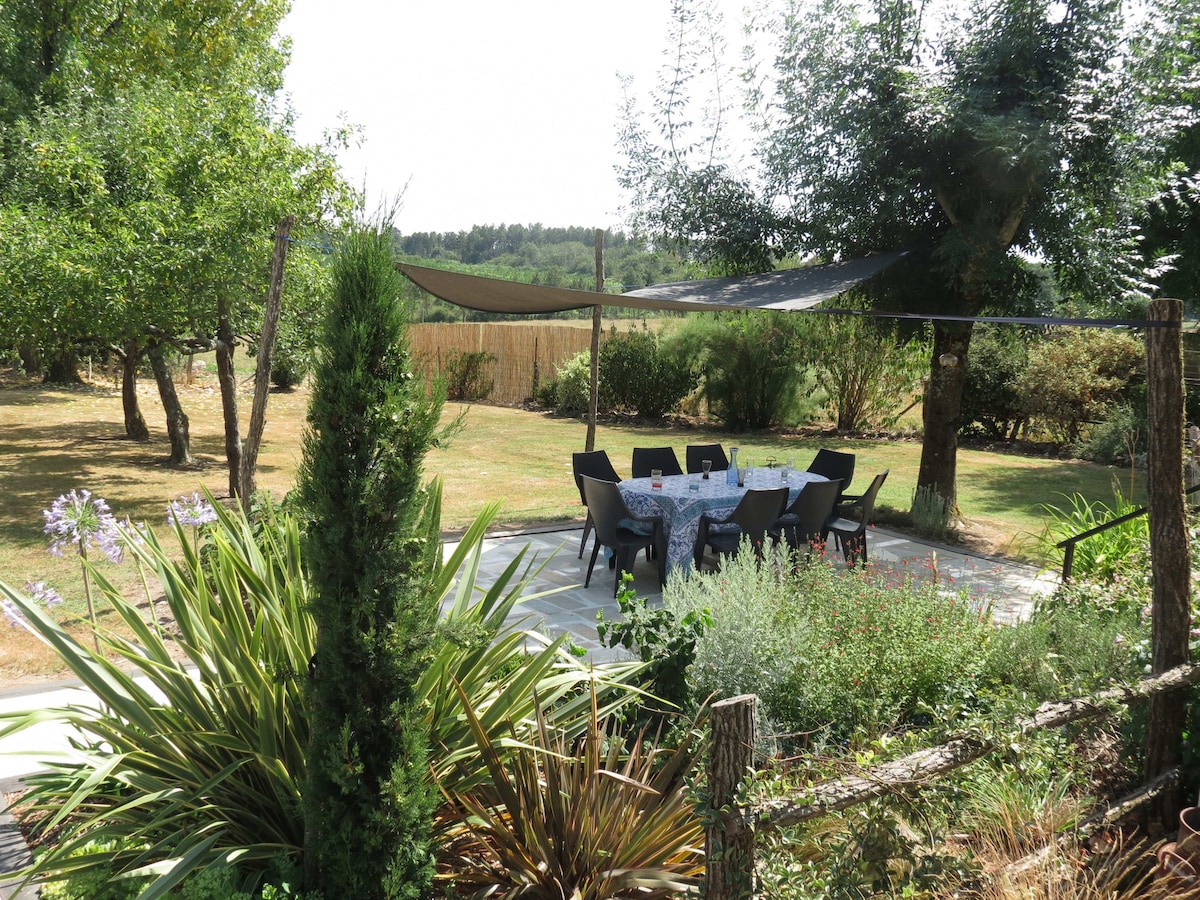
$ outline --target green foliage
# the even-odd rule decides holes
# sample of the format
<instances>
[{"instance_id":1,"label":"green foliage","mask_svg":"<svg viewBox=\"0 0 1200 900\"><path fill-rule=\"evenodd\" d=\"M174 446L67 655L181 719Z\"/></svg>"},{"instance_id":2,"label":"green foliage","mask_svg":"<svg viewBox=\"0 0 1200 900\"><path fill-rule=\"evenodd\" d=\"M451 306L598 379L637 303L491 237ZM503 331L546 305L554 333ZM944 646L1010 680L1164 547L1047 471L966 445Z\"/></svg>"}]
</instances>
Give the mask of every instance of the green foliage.
<instances>
[{"instance_id":1,"label":"green foliage","mask_svg":"<svg viewBox=\"0 0 1200 900\"><path fill-rule=\"evenodd\" d=\"M30 780L32 811L48 813L34 827L58 832L50 850L36 861L34 872L57 878L102 865L121 875L148 866L159 876L145 898L159 895L188 875L236 859L240 871L253 882L285 855L297 860L303 840L300 794L309 737L302 684L314 646L315 632L307 611L310 587L300 558L299 527L287 517L269 518L257 525L218 506L202 562L190 535L175 527L176 549L163 548L150 528L126 548L160 585L177 632L169 635L145 619L140 605L152 598L128 599L96 569L91 575L130 637L97 631L101 652L82 647L35 604L3 584L0 589L101 704L101 715L76 707L6 715L0 736L52 719L72 724L80 732L76 751L49 762L50 773Z\"/></svg>"},{"instance_id":2,"label":"green foliage","mask_svg":"<svg viewBox=\"0 0 1200 900\"><path fill-rule=\"evenodd\" d=\"M1097 581L1111 581L1120 574L1134 572L1145 566L1149 535L1148 518L1144 514L1075 543L1072 577ZM1050 519L1037 540L1042 558L1062 560L1066 549L1058 549L1057 544L1129 513L1138 508L1123 496L1119 486L1113 482L1114 501L1111 506L1101 501L1090 501L1079 494L1064 496L1065 505L1041 504Z\"/></svg>"},{"instance_id":3,"label":"green foliage","mask_svg":"<svg viewBox=\"0 0 1200 900\"><path fill-rule=\"evenodd\" d=\"M1017 430L1027 417L1027 409L1017 385L1028 363L1029 334L1015 327L980 324L974 330L968 356L960 417L960 431L965 434L981 434L996 441L1015 437Z\"/></svg>"},{"instance_id":4,"label":"green foliage","mask_svg":"<svg viewBox=\"0 0 1200 900\"><path fill-rule=\"evenodd\" d=\"M539 715L536 732L503 757L469 705L463 708L491 782L466 793L446 791L455 820L444 861L447 881L468 891L508 900L537 896L600 900L623 896L665 897L696 890L703 872L702 825L685 786L701 755L694 727L670 750L638 737L630 740L602 724L593 701L586 733L573 741Z\"/></svg>"},{"instance_id":5,"label":"green foliage","mask_svg":"<svg viewBox=\"0 0 1200 900\"><path fill-rule=\"evenodd\" d=\"M1149 629L1140 616L1141 604L1149 601L1147 592L1135 585L1078 585L1062 588L1036 609L1030 620L997 630L979 680L982 686L995 693L1018 692L1038 701L1083 695L1110 684L1113 679L1134 679L1143 674L1136 654L1141 640L1149 638Z\"/></svg>"},{"instance_id":6,"label":"green foliage","mask_svg":"<svg viewBox=\"0 0 1200 900\"><path fill-rule=\"evenodd\" d=\"M664 590L664 604L679 616L693 609L710 608L713 623L698 641L692 679L695 692L727 697L750 690L760 695L764 714L780 732L809 733L824 729L841 740L857 733L874 734L911 723L919 710L971 694L991 631L988 607L963 592L948 591L935 572L891 572L865 567L846 572L821 557L794 567L778 548L762 567L732 561L718 573L697 573Z\"/></svg>"},{"instance_id":7,"label":"green foliage","mask_svg":"<svg viewBox=\"0 0 1200 900\"><path fill-rule=\"evenodd\" d=\"M1144 370L1144 344L1131 334L1114 330L1071 329L1062 331L1030 347L1027 367L1018 380L1018 389L1024 399L1028 414L1049 429L1058 439L1071 443L1078 440L1086 423L1101 421L1109 416L1113 407L1129 398L1135 381Z\"/></svg>"},{"instance_id":8,"label":"green foliage","mask_svg":"<svg viewBox=\"0 0 1200 900\"><path fill-rule=\"evenodd\" d=\"M1133 402L1121 402L1111 407L1104 419L1087 429L1085 434L1072 448L1075 456L1105 465L1135 466L1139 456L1147 452L1149 427L1144 384L1131 388L1130 393Z\"/></svg>"},{"instance_id":9,"label":"green foliage","mask_svg":"<svg viewBox=\"0 0 1200 900\"><path fill-rule=\"evenodd\" d=\"M494 382L486 376L486 367L496 362L496 357L485 351L453 352L447 359L445 376L447 399L458 401L473 401L486 399L491 393Z\"/></svg>"},{"instance_id":10,"label":"green foliage","mask_svg":"<svg viewBox=\"0 0 1200 900\"><path fill-rule=\"evenodd\" d=\"M935 539L943 539L949 530L951 511L950 505L933 487L919 486L914 491L910 512L911 521L919 536Z\"/></svg>"},{"instance_id":11,"label":"green foliage","mask_svg":"<svg viewBox=\"0 0 1200 900\"><path fill-rule=\"evenodd\" d=\"M701 371L703 396L708 400L710 414L728 430L737 432L753 428L763 428L775 423L793 424L800 410L800 390L805 381L805 365L808 349L801 317L784 313L762 311L754 313L724 313L691 317L679 331L671 336L669 351L681 360L689 360Z\"/></svg>"},{"instance_id":12,"label":"green foliage","mask_svg":"<svg viewBox=\"0 0 1200 900\"><path fill-rule=\"evenodd\" d=\"M810 355L817 382L827 394L826 408L834 419L838 430L849 432L869 427L887 428L894 424L927 373L929 348L922 342L901 338L894 324L886 324L881 320L848 315L813 316L808 328L811 345Z\"/></svg>"},{"instance_id":13,"label":"green foliage","mask_svg":"<svg viewBox=\"0 0 1200 900\"><path fill-rule=\"evenodd\" d=\"M645 709L654 717L673 709L677 711L687 709L691 696L687 681L688 670L695 658L696 644L712 621L707 609L692 609L680 617L664 607L651 609L645 598L638 598L632 587L632 575L625 573L617 597L621 620L608 622L602 612L598 613L597 634L602 645L611 648L619 646L633 653L648 666L643 674L642 687L651 695L644 700ZM668 709L659 708L658 700L668 704Z\"/></svg>"},{"instance_id":14,"label":"green foliage","mask_svg":"<svg viewBox=\"0 0 1200 900\"><path fill-rule=\"evenodd\" d=\"M100 718L85 709L36 709L0 717L0 737L54 719L75 725L80 731L81 750L49 763L53 773L29 781L37 829L64 827L33 873L73 881L108 866L114 873L153 864L165 884L195 880L210 867L221 871L234 861L242 890L265 878L264 900L294 896L303 845L301 799L309 747L309 717L303 694L316 637L298 526L273 504L260 501L253 521L217 506L219 518L197 550L191 534L176 529L178 549L162 548L152 532L128 551L160 584L180 633L167 635L141 619L148 597L127 598L95 572L108 603L133 634L129 641L101 631L102 656L79 644L27 597L1 585L2 591L103 705ZM443 785L466 791L487 778L462 707L475 710L498 749L513 730L533 730L539 710L553 709L560 728L572 738L585 731L591 708L589 685L600 694L602 716L616 715L630 700L643 663L588 664L566 651L564 637L550 641L515 615L537 570L525 567L521 553L491 586L477 584L484 536L497 508L492 504L481 513L434 576L430 589L445 611L417 691L435 754L430 762ZM96 839L111 850L89 846Z\"/></svg>"},{"instance_id":15,"label":"green foliage","mask_svg":"<svg viewBox=\"0 0 1200 900\"><path fill-rule=\"evenodd\" d=\"M590 352L581 352L565 361L557 368L555 377L552 382L555 411L563 415L577 415L586 414L589 408L590 400L591 371Z\"/></svg>"},{"instance_id":16,"label":"green foliage","mask_svg":"<svg viewBox=\"0 0 1200 900\"><path fill-rule=\"evenodd\" d=\"M1060 834L1072 827L1085 816L1087 800L1079 792L1081 777L1073 751L1064 734L1058 732L1047 736L1033 737L1023 742L1023 751L1017 760L995 757L974 764L956 780L963 800L955 815L956 820L984 846L1009 858L1019 859L1052 844Z\"/></svg>"},{"instance_id":17,"label":"green foliage","mask_svg":"<svg viewBox=\"0 0 1200 900\"><path fill-rule=\"evenodd\" d=\"M618 333L614 327L609 337L601 345L599 359L600 396L604 398L604 409L623 409L648 418L659 418L671 411L696 388L698 380L692 364L662 350L658 335L643 325L642 330Z\"/></svg>"},{"instance_id":18,"label":"green foliage","mask_svg":"<svg viewBox=\"0 0 1200 900\"><path fill-rule=\"evenodd\" d=\"M114 872L111 863L94 861L98 856L101 860L115 849L116 843L109 841L88 841L68 856L86 860L93 860L92 864L73 873L69 879L48 882L39 889L42 900L134 900L152 879L144 877L111 882Z\"/></svg>"},{"instance_id":19,"label":"green foliage","mask_svg":"<svg viewBox=\"0 0 1200 900\"><path fill-rule=\"evenodd\" d=\"M431 592L439 547L436 508L428 509L420 475L425 454L437 438L442 398L413 376L405 335L406 324L388 226L356 225L344 239L332 267L333 290L315 378L298 492L306 517L305 556L312 572L317 643L307 700L312 734L305 801L306 864L314 886L329 896L418 897L426 892L434 871L430 832L435 793L426 773L429 750L415 685L430 659L438 597Z\"/></svg>"}]
</instances>

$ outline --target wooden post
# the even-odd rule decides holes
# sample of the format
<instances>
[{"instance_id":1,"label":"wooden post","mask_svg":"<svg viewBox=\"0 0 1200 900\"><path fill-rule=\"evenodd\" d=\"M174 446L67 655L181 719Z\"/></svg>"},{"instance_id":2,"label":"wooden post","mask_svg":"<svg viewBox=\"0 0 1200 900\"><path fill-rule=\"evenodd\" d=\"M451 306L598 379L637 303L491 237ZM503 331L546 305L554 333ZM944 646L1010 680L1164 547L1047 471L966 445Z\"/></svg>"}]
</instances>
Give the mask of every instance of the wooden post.
<instances>
[{"instance_id":1,"label":"wooden post","mask_svg":"<svg viewBox=\"0 0 1200 900\"><path fill-rule=\"evenodd\" d=\"M585 442L585 453L595 450L596 423L598 408L598 358L602 316L602 306L598 304L593 307L590 366L590 389L587 431ZM594 229L595 243L596 292L604 292L603 246L603 229Z\"/></svg>"},{"instance_id":2,"label":"wooden post","mask_svg":"<svg viewBox=\"0 0 1200 900\"><path fill-rule=\"evenodd\" d=\"M276 330L281 308L285 266L295 215L288 215L278 225L271 265L269 283L265 306L264 322L259 344L250 422L241 460L240 497L243 509L249 512L251 496L255 490L257 456L265 425L265 414L270 383L271 359Z\"/></svg>"},{"instance_id":3,"label":"wooden post","mask_svg":"<svg viewBox=\"0 0 1200 900\"><path fill-rule=\"evenodd\" d=\"M1152 576L1152 648L1151 673L1157 674L1189 662L1189 553L1183 485L1184 423L1182 341L1181 335L1182 301L1157 297L1149 305L1150 326L1146 331L1149 434L1148 504ZM1145 777L1154 778L1182 761L1182 740L1186 711L1179 692L1168 692L1150 698ZM1182 804L1178 791L1165 794L1160 810L1164 822L1172 822Z\"/></svg>"},{"instance_id":4,"label":"wooden post","mask_svg":"<svg viewBox=\"0 0 1200 900\"><path fill-rule=\"evenodd\" d=\"M754 832L744 824L740 809L735 806L738 787L752 768L755 737L755 713L757 699L755 695L741 695L714 703L711 709L711 752L708 773L709 808L706 829L706 874L704 896L709 900L752 900L754 893Z\"/></svg>"}]
</instances>

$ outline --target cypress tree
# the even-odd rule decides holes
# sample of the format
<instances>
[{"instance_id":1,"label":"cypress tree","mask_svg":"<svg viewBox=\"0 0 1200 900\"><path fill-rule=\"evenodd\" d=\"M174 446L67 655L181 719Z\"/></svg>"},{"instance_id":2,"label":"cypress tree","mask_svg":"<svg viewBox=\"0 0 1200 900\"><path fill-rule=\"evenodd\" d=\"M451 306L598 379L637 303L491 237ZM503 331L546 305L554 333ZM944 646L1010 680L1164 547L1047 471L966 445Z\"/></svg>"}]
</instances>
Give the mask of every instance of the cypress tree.
<instances>
[{"instance_id":1,"label":"cypress tree","mask_svg":"<svg viewBox=\"0 0 1200 900\"><path fill-rule=\"evenodd\" d=\"M406 340L406 315L400 300L401 278L394 265L390 226L355 225L331 265L333 288L310 407L299 489L307 520L305 551L315 590L313 610L319 636L310 671L309 708L311 736L305 804L308 884L330 898L418 898L429 894L434 862L430 833L436 796L427 772L428 743L413 688L426 662L438 610L428 585L438 554L438 522L420 482L424 455L436 438L443 397L414 376Z\"/></svg>"}]
</instances>

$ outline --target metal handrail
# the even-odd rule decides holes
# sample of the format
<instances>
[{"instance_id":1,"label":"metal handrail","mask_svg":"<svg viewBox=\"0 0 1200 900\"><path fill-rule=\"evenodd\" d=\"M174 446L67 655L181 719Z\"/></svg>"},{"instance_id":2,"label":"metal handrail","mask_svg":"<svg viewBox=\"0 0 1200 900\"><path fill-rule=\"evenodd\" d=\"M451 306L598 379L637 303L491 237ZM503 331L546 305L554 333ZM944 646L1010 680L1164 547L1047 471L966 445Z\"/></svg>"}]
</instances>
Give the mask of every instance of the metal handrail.
<instances>
[{"instance_id":1,"label":"metal handrail","mask_svg":"<svg viewBox=\"0 0 1200 900\"><path fill-rule=\"evenodd\" d=\"M1126 522L1144 515L1148 512L1148 507L1141 507L1079 534L1068 538L1056 544L1056 549L1064 549L1064 556L1061 580L1064 584L1069 582L1073 569L1073 561L1076 545L1083 540L1101 533ZM1200 483L1185 489L1185 496L1200 491Z\"/></svg>"}]
</instances>

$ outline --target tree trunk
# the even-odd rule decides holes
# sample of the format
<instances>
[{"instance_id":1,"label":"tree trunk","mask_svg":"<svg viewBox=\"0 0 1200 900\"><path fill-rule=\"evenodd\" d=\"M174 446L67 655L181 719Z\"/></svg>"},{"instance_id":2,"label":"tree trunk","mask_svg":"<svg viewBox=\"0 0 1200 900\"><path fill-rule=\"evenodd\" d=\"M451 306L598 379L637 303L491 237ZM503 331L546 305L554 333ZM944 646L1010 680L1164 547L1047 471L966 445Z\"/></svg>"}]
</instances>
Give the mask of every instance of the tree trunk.
<instances>
[{"instance_id":1,"label":"tree trunk","mask_svg":"<svg viewBox=\"0 0 1200 900\"><path fill-rule=\"evenodd\" d=\"M271 362L277 326L280 315L288 249L295 216L290 214L278 223L265 304L263 329L260 336L253 398L248 432L241 460L240 481L240 496L243 509L248 512L250 499L256 489L256 473L257 459L265 424L265 417L270 380Z\"/></svg>"},{"instance_id":2,"label":"tree trunk","mask_svg":"<svg viewBox=\"0 0 1200 900\"><path fill-rule=\"evenodd\" d=\"M26 344L22 344L17 349L23 371L28 376L36 376L42 373L43 358L41 353L36 347Z\"/></svg>"},{"instance_id":3,"label":"tree trunk","mask_svg":"<svg viewBox=\"0 0 1200 900\"><path fill-rule=\"evenodd\" d=\"M161 344L155 344L147 351L156 380L166 419L167 430L171 448L170 465L187 465L193 462L190 451L189 421L179 401Z\"/></svg>"},{"instance_id":4,"label":"tree trunk","mask_svg":"<svg viewBox=\"0 0 1200 900\"><path fill-rule=\"evenodd\" d=\"M136 342L131 341L126 346L121 357L122 373L122 402L126 435L128 439L140 442L149 442L150 432L140 408L137 395L137 371L143 352Z\"/></svg>"},{"instance_id":5,"label":"tree trunk","mask_svg":"<svg viewBox=\"0 0 1200 900\"><path fill-rule=\"evenodd\" d=\"M1147 328L1147 386L1149 425L1148 503L1152 575L1152 646L1151 673L1157 674L1189 662L1189 582L1190 568L1183 484L1183 451L1184 429L1182 348L1180 328L1183 304L1178 300L1158 298L1150 303L1149 318L1159 326ZM1183 696L1178 691L1151 698L1147 734L1146 777L1152 778L1182 762L1184 728L1187 714ZM1180 810L1180 795L1165 795L1160 809L1164 822L1171 822Z\"/></svg>"},{"instance_id":6,"label":"tree trunk","mask_svg":"<svg viewBox=\"0 0 1200 900\"><path fill-rule=\"evenodd\" d=\"M936 491L952 510L956 510L956 468L957 436L966 370L967 354L973 327L973 322L934 321L934 342L929 380L927 384L923 407L924 433L917 487Z\"/></svg>"},{"instance_id":7,"label":"tree trunk","mask_svg":"<svg viewBox=\"0 0 1200 900\"><path fill-rule=\"evenodd\" d=\"M240 497L240 487L242 448L236 391L236 376L233 363L234 339L227 297L222 296L218 302L218 337L215 350L215 357L222 402L228 475L229 493L231 497Z\"/></svg>"},{"instance_id":8,"label":"tree trunk","mask_svg":"<svg viewBox=\"0 0 1200 900\"><path fill-rule=\"evenodd\" d=\"M77 358L74 350L64 350L50 356L45 362L45 369L42 382L52 384L80 384L83 380L79 377Z\"/></svg>"}]
</instances>

